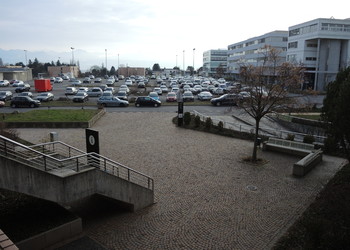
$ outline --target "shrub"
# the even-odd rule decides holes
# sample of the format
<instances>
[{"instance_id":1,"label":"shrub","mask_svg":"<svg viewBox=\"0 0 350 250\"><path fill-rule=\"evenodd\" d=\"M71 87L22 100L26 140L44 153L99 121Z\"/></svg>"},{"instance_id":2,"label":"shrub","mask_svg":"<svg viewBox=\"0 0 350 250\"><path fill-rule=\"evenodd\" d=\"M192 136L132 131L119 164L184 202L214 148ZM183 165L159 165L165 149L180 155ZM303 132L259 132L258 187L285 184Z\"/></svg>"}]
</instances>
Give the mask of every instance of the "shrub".
<instances>
[{"instance_id":1,"label":"shrub","mask_svg":"<svg viewBox=\"0 0 350 250\"><path fill-rule=\"evenodd\" d=\"M325 153L331 154L335 153L338 149L338 144L336 140L333 136L329 136L325 139L324 144L324 149Z\"/></svg>"},{"instance_id":2,"label":"shrub","mask_svg":"<svg viewBox=\"0 0 350 250\"><path fill-rule=\"evenodd\" d=\"M197 128L200 126L201 122L200 116L196 115L198 116L195 116L194 121L196 129Z\"/></svg>"},{"instance_id":3,"label":"shrub","mask_svg":"<svg viewBox=\"0 0 350 250\"><path fill-rule=\"evenodd\" d=\"M184 123L185 125L189 125L191 121L191 116L190 112L185 112L184 115Z\"/></svg>"},{"instance_id":4,"label":"shrub","mask_svg":"<svg viewBox=\"0 0 350 250\"><path fill-rule=\"evenodd\" d=\"M313 144L311 143L315 142L315 139L313 135L305 135L303 139L303 142L306 143Z\"/></svg>"},{"instance_id":5,"label":"shrub","mask_svg":"<svg viewBox=\"0 0 350 250\"><path fill-rule=\"evenodd\" d=\"M217 126L219 131L223 131L224 125L222 121L219 121L218 125Z\"/></svg>"},{"instance_id":6,"label":"shrub","mask_svg":"<svg viewBox=\"0 0 350 250\"><path fill-rule=\"evenodd\" d=\"M294 141L295 135L293 134L288 134L286 138L286 140Z\"/></svg>"},{"instance_id":7,"label":"shrub","mask_svg":"<svg viewBox=\"0 0 350 250\"><path fill-rule=\"evenodd\" d=\"M207 117L205 121L205 128L208 130L210 130L213 124L212 119L209 117Z\"/></svg>"}]
</instances>

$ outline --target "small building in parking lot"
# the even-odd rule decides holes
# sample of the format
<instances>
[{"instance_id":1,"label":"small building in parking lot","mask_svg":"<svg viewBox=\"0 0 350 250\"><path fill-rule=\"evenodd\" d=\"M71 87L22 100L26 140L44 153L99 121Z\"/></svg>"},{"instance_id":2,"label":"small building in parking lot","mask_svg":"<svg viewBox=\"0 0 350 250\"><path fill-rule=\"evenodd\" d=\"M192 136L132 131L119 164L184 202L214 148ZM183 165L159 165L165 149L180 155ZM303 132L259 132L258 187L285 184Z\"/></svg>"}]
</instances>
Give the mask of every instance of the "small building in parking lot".
<instances>
[{"instance_id":1,"label":"small building in parking lot","mask_svg":"<svg viewBox=\"0 0 350 250\"><path fill-rule=\"evenodd\" d=\"M146 70L145 68L137 67L119 67L118 71L118 75L122 75L128 77L132 75L137 76L135 75L141 76L145 76L146 72Z\"/></svg>"},{"instance_id":2,"label":"small building in parking lot","mask_svg":"<svg viewBox=\"0 0 350 250\"><path fill-rule=\"evenodd\" d=\"M27 67L17 66L3 66L5 67L0 67L0 80L9 80L9 81L13 79L24 81L28 81L33 79L32 74L32 69Z\"/></svg>"},{"instance_id":3,"label":"small building in parking lot","mask_svg":"<svg viewBox=\"0 0 350 250\"><path fill-rule=\"evenodd\" d=\"M48 70L49 77L56 77L64 75L70 76L68 77L72 78L77 78L79 75L79 71L80 71L78 66L50 66L49 65Z\"/></svg>"}]
</instances>

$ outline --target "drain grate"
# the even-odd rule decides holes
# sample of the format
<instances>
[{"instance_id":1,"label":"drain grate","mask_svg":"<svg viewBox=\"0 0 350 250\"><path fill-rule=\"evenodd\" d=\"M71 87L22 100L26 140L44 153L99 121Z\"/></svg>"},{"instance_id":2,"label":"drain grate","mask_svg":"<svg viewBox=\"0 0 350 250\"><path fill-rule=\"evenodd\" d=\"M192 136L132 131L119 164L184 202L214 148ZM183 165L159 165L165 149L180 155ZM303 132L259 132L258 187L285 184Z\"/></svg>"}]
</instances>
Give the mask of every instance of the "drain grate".
<instances>
[{"instance_id":1,"label":"drain grate","mask_svg":"<svg viewBox=\"0 0 350 250\"><path fill-rule=\"evenodd\" d=\"M250 191L257 191L258 188L256 186L252 185L249 185L245 187Z\"/></svg>"}]
</instances>

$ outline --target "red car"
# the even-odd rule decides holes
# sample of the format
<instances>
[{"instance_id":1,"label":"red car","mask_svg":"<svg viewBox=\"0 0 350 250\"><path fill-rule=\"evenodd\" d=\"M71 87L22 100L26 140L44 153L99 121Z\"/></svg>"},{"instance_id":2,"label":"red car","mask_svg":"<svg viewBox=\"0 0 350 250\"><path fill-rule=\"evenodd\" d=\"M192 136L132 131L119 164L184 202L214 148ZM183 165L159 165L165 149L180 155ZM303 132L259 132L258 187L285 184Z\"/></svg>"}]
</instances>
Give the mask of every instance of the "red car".
<instances>
[{"instance_id":1,"label":"red car","mask_svg":"<svg viewBox=\"0 0 350 250\"><path fill-rule=\"evenodd\" d=\"M167 102L176 102L177 100L176 93L174 92L170 92L167 94L166 101Z\"/></svg>"}]
</instances>

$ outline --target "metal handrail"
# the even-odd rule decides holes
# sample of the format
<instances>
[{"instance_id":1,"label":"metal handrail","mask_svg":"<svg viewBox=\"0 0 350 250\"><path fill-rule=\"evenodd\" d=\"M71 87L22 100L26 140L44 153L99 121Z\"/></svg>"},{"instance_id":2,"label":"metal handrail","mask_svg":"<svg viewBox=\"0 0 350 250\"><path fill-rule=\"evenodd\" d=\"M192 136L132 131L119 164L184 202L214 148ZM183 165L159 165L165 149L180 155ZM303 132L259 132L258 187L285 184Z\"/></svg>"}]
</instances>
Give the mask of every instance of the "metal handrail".
<instances>
[{"instance_id":1,"label":"metal handrail","mask_svg":"<svg viewBox=\"0 0 350 250\"><path fill-rule=\"evenodd\" d=\"M220 119L212 118L211 118L213 122L214 125L217 125L220 121L223 122L224 128L230 129L235 131L251 133L255 133L255 127L253 126L243 125L238 123L228 122ZM293 134L297 136L303 137L308 135L304 133L300 133L292 131L274 129L262 127L260 127L259 130L259 134L263 134L269 136L274 136L279 138L283 138L289 134ZM193 110L194 115L198 115L200 117L201 121L205 122L206 118L211 117L202 114L197 111ZM322 144L326 138L325 136L313 135L313 136L317 142L321 142Z\"/></svg>"},{"instance_id":2,"label":"metal handrail","mask_svg":"<svg viewBox=\"0 0 350 250\"><path fill-rule=\"evenodd\" d=\"M55 171L63 169L69 169L78 172L87 168L93 167L105 172L126 180L133 183L140 185L149 189L154 190L154 182L152 178L146 175L117 162L96 153L86 153L65 143L59 141L28 146L21 144L6 137L0 135L0 152L7 158L14 159L45 171ZM35 149L36 148L40 149L40 151Z\"/></svg>"}]
</instances>

